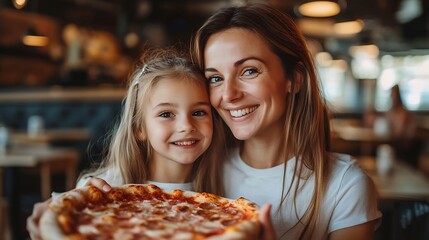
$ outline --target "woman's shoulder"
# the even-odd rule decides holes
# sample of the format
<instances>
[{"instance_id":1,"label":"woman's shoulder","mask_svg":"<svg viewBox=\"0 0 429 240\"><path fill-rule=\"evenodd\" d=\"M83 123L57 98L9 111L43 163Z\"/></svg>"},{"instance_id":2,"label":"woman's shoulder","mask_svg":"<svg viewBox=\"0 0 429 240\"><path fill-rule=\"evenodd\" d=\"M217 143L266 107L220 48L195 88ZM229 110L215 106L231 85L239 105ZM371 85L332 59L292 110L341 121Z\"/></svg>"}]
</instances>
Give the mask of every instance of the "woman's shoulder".
<instances>
[{"instance_id":1,"label":"woman's shoulder","mask_svg":"<svg viewBox=\"0 0 429 240\"><path fill-rule=\"evenodd\" d=\"M328 190L332 196L346 196L354 197L363 195L367 195L374 192L374 185L370 177L366 173L360 166L357 160L352 157L348 155L340 154L336 154L332 156L336 157L335 158L331 174L330 179Z\"/></svg>"},{"instance_id":2,"label":"woman's shoulder","mask_svg":"<svg viewBox=\"0 0 429 240\"><path fill-rule=\"evenodd\" d=\"M374 185L371 179L359 165L357 160L348 155L340 154L336 154L335 162L330 184L329 183L327 194L325 195L326 201L325 200L324 210L328 212L330 217L329 232L330 232L365 223L380 218L381 214L377 208L377 193Z\"/></svg>"},{"instance_id":3,"label":"woman's shoulder","mask_svg":"<svg viewBox=\"0 0 429 240\"><path fill-rule=\"evenodd\" d=\"M354 159L351 155L340 153L332 153L331 156L333 160L333 165L334 167L345 168L352 166L352 165L356 165L356 159Z\"/></svg>"},{"instance_id":4,"label":"woman's shoulder","mask_svg":"<svg viewBox=\"0 0 429 240\"><path fill-rule=\"evenodd\" d=\"M329 192L337 196L349 195L350 196L359 196L366 195L370 194L372 196L375 190L375 187L372 180L367 174L361 167L356 159L348 155L340 154L336 154L332 156L336 157L335 158L330 178L329 188Z\"/></svg>"},{"instance_id":5,"label":"woman's shoulder","mask_svg":"<svg viewBox=\"0 0 429 240\"><path fill-rule=\"evenodd\" d=\"M348 179L354 179L356 178L361 179L366 177L366 175L355 158L354 158L350 155L338 153L333 153L332 156L333 160L332 173L332 178L336 179L337 178L343 178L346 174Z\"/></svg>"}]
</instances>

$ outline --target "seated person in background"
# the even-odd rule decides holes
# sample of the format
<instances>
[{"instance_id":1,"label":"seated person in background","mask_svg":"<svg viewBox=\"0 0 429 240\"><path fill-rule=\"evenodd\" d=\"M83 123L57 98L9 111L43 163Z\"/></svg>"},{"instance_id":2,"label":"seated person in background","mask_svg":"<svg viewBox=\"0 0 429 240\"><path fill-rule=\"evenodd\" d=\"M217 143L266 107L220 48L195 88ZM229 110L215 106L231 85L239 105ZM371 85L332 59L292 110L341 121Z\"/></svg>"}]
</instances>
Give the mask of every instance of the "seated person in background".
<instances>
[{"instance_id":1,"label":"seated person in background","mask_svg":"<svg viewBox=\"0 0 429 240\"><path fill-rule=\"evenodd\" d=\"M390 135L393 139L393 146L396 152L397 158L405 160L415 167L417 167L418 153L418 149L415 148L419 146L415 139L416 127L417 129L416 122L413 116L403 104L401 97L399 85L394 85L391 89L391 106L389 110L385 114L389 125Z\"/></svg>"},{"instance_id":2,"label":"seated person in background","mask_svg":"<svg viewBox=\"0 0 429 240\"><path fill-rule=\"evenodd\" d=\"M386 113L386 117L388 121L390 129L390 133L393 138L398 139L406 139L408 140L413 138L415 134L416 126L415 120L410 112L406 108L403 104L400 93L399 85L394 85L391 89L391 107Z\"/></svg>"}]
</instances>

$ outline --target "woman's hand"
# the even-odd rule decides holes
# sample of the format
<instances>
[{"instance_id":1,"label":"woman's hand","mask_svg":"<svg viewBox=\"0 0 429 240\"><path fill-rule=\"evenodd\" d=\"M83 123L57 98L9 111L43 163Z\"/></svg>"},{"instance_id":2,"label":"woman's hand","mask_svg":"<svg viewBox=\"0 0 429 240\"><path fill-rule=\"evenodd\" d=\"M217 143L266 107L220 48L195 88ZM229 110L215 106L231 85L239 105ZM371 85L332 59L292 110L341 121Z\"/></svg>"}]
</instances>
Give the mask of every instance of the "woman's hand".
<instances>
[{"instance_id":1,"label":"woman's hand","mask_svg":"<svg viewBox=\"0 0 429 240\"><path fill-rule=\"evenodd\" d=\"M33 210L32 215L27 218L26 224L26 228L29 233L31 239L34 240L41 240L41 235L40 231L39 224L40 219L43 214L48 208L49 205L51 201L51 198L43 202L37 203L34 206Z\"/></svg>"},{"instance_id":2,"label":"woman's hand","mask_svg":"<svg viewBox=\"0 0 429 240\"><path fill-rule=\"evenodd\" d=\"M100 178L93 177L89 177L91 178L85 183L85 186L94 186L105 192L109 192L112 188L106 181Z\"/></svg>"},{"instance_id":3,"label":"woman's hand","mask_svg":"<svg viewBox=\"0 0 429 240\"><path fill-rule=\"evenodd\" d=\"M262 224L263 229L262 230L262 239L265 240L274 240L276 239L276 235L271 219L270 213L272 205L270 204L266 204L262 206L259 212L259 219Z\"/></svg>"},{"instance_id":4,"label":"woman's hand","mask_svg":"<svg viewBox=\"0 0 429 240\"><path fill-rule=\"evenodd\" d=\"M31 239L34 240L41 240L41 235L39 225L40 218L47 209L52 200L51 198L43 202L37 203L34 205L32 214L27 218L26 224L26 228L29 233ZM96 187L102 190L103 191L107 192L111 190L111 186L105 181L103 179L91 177L86 183L85 186L89 186L91 185Z\"/></svg>"}]
</instances>

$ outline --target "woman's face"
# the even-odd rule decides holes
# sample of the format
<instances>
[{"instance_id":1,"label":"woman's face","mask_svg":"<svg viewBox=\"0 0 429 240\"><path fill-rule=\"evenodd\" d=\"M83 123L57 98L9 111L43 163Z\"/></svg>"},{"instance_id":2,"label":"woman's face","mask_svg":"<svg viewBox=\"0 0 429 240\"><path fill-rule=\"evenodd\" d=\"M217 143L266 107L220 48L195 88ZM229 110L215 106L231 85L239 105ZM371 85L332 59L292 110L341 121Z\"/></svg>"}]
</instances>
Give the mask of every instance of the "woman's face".
<instances>
[{"instance_id":1,"label":"woman's face","mask_svg":"<svg viewBox=\"0 0 429 240\"><path fill-rule=\"evenodd\" d=\"M282 132L285 109L286 105L285 100L290 86L287 80L279 57L273 53L269 47L260 36L253 32L242 28L232 28L212 35L209 39L204 50L205 74L210 83L210 100L212 104L232 131L235 137L241 140L246 140L254 137L271 138Z\"/></svg>"}]
</instances>

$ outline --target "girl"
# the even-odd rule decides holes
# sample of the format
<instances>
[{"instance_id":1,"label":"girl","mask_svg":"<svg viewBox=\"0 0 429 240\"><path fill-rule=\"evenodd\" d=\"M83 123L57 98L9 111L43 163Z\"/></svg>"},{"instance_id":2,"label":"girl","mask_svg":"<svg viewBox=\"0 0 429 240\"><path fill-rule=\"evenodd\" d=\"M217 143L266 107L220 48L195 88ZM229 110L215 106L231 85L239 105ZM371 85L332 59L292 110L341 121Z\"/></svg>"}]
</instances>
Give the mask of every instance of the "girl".
<instances>
[{"instance_id":1,"label":"girl","mask_svg":"<svg viewBox=\"0 0 429 240\"><path fill-rule=\"evenodd\" d=\"M110 186L116 186L129 183L153 183L164 189L177 189L209 192L219 194L223 194L220 163L216 154L222 154L223 132L220 117L213 118L211 106L209 101L207 85L203 76L187 58L172 49L148 50L141 58L142 63L131 76L120 122L114 133L106 156L99 167L83 174L78 181L77 186L105 184L100 188L106 191L110 191ZM38 224L40 217L49 204L50 200L34 205L33 214L27 220L27 228L32 239L40 239ZM213 131L214 126L217 131Z\"/></svg>"},{"instance_id":2,"label":"girl","mask_svg":"<svg viewBox=\"0 0 429 240\"><path fill-rule=\"evenodd\" d=\"M135 70L131 77L121 119L115 134L112 139L107 156L99 168L83 175L77 185L79 187L84 185L89 176L100 178L115 186L130 183L154 183L160 187L169 189L178 188L185 190L204 191L221 194L222 188L218 161L215 157L213 149L219 149L222 142L222 131L213 132L211 107L208 98L207 85L201 75L188 60L172 49L148 50L141 58L143 64ZM221 120L213 119L215 125Z\"/></svg>"},{"instance_id":3,"label":"girl","mask_svg":"<svg viewBox=\"0 0 429 240\"><path fill-rule=\"evenodd\" d=\"M226 197L233 198L242 196L260 205L273 203L272 217L277 236L283 239L372 239L376 228L375 221L382 216L377 209L377 199L372 182L349 157L329 153L330 132L327 108L321 94L312 59L303 37L290 17L282 12L267 5L248 5L241 7L232 7L223 9L212 15L196 33L193 44L193 57L203 71L210 85L210 100L212 105L231 131L227 140L233 142L228 159L224 165L223 178Z\"/></svg>"}]
</instances>

